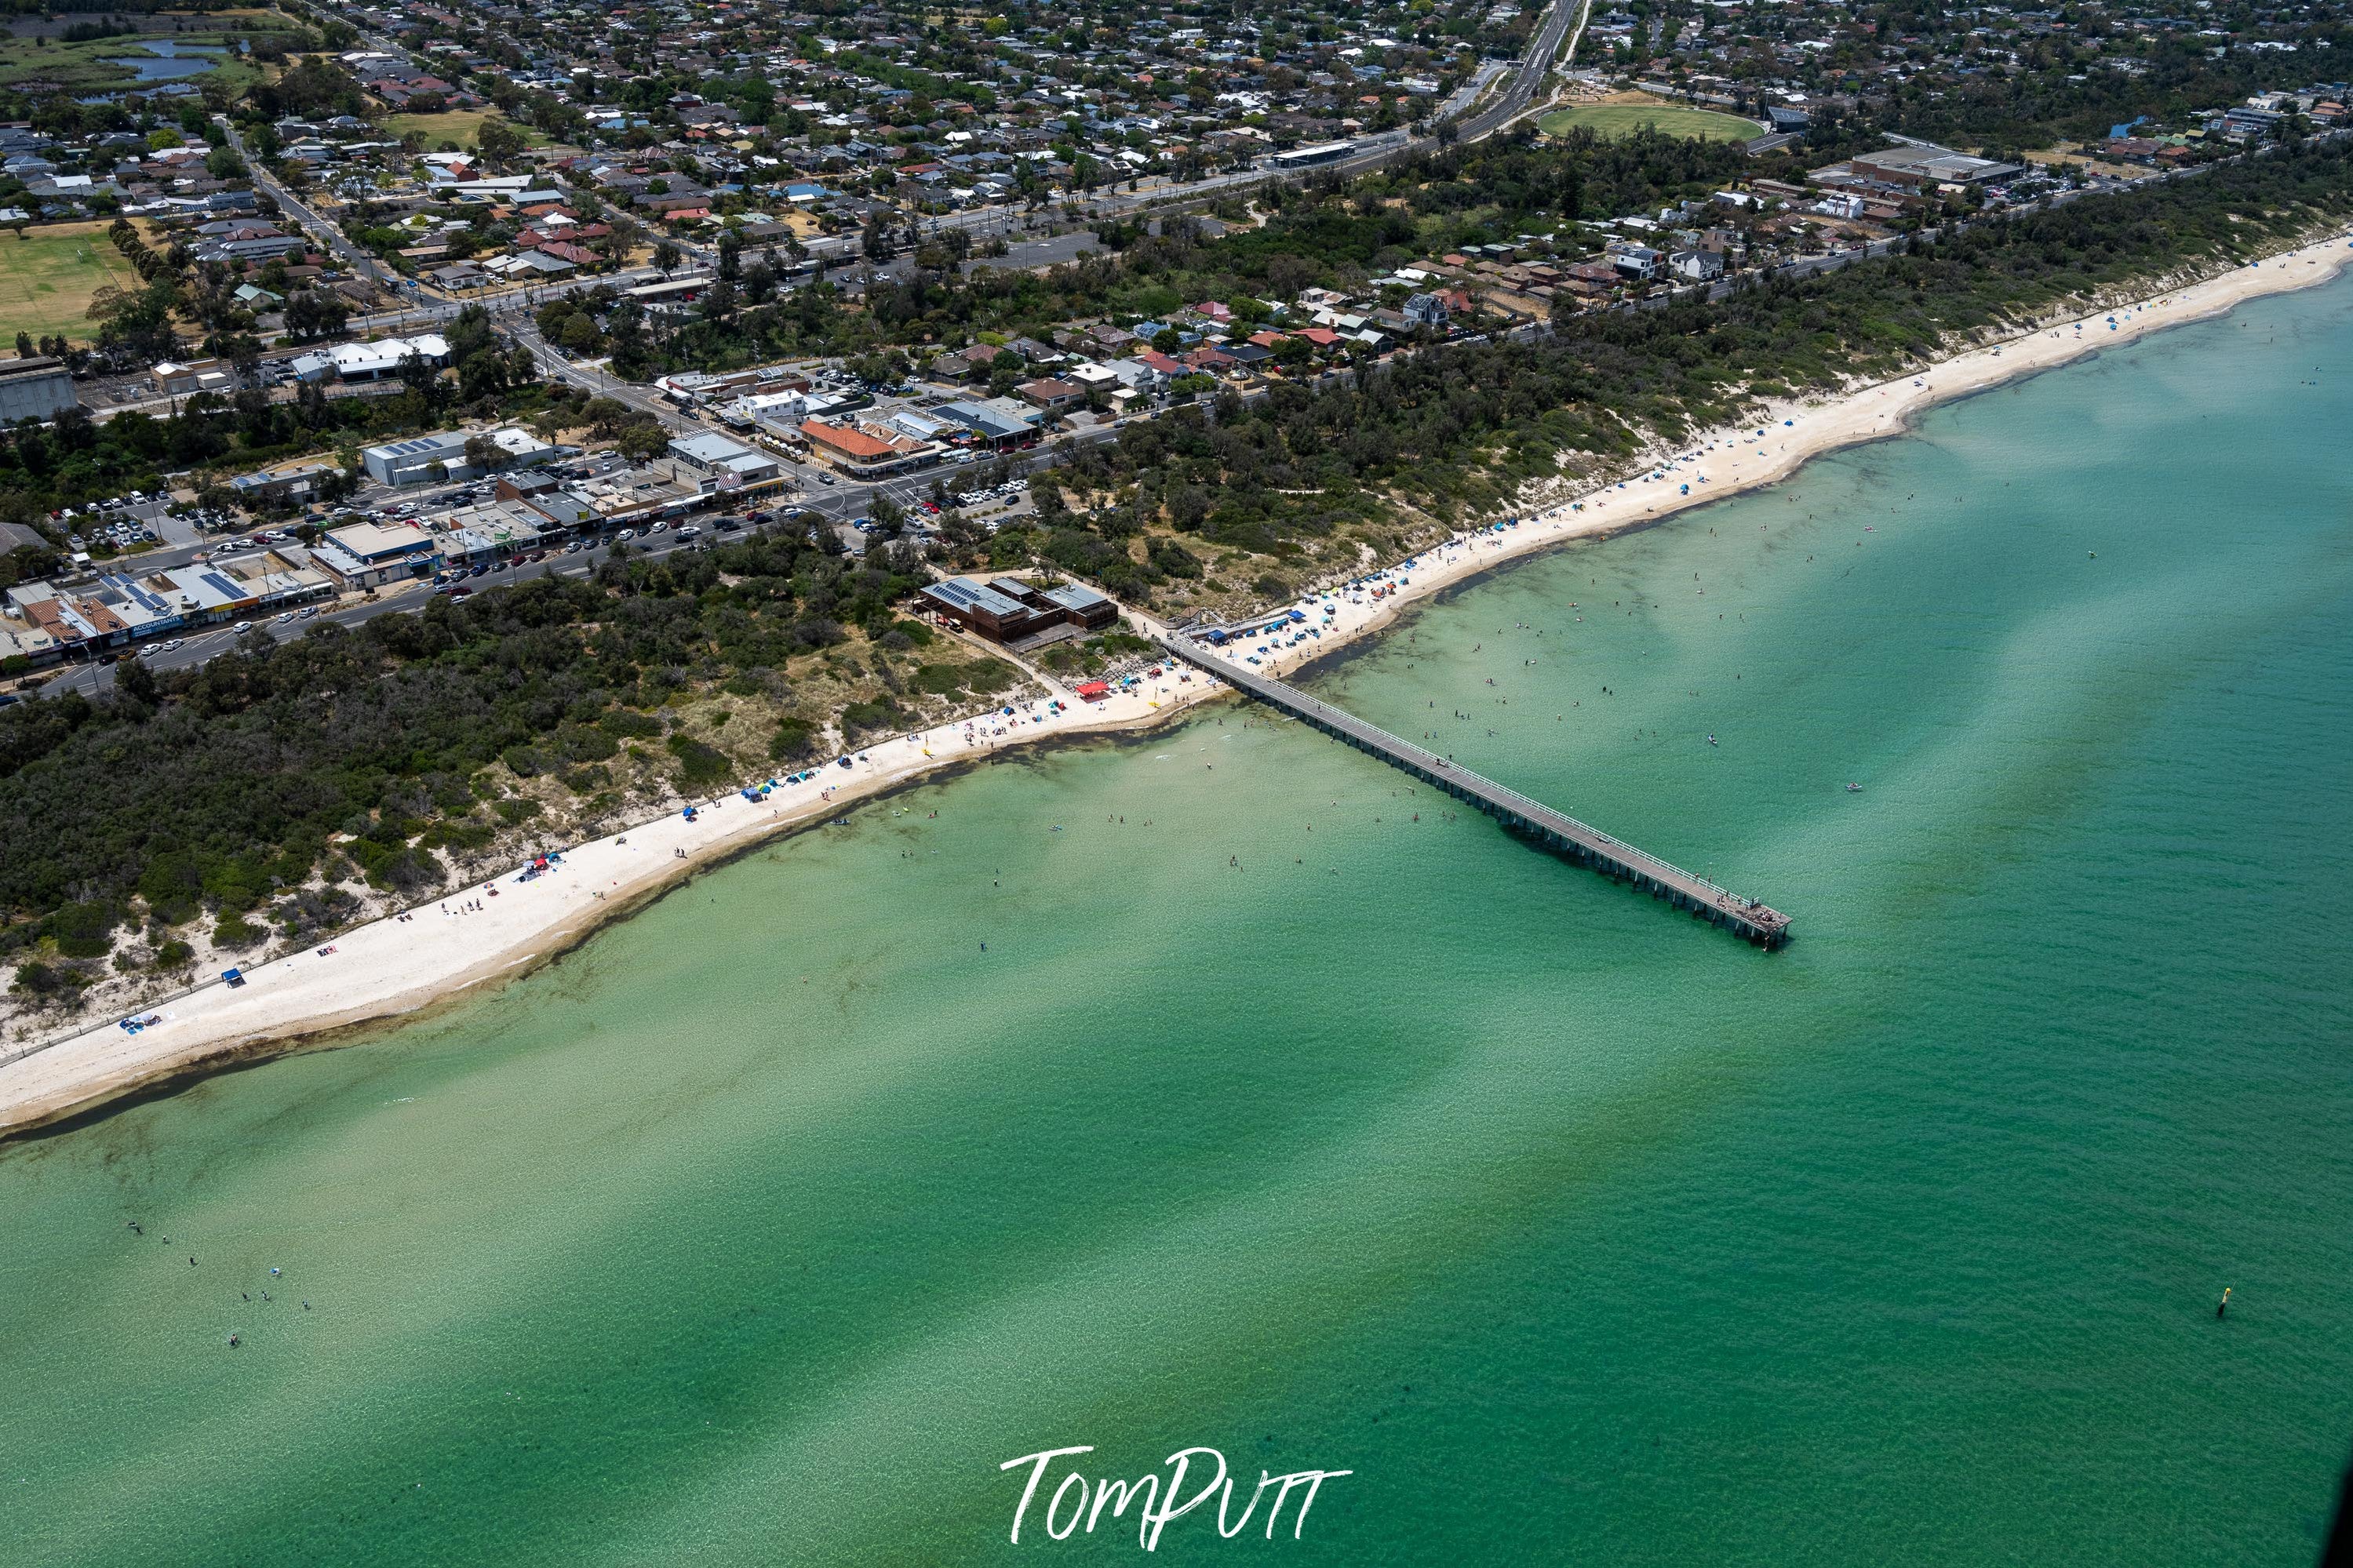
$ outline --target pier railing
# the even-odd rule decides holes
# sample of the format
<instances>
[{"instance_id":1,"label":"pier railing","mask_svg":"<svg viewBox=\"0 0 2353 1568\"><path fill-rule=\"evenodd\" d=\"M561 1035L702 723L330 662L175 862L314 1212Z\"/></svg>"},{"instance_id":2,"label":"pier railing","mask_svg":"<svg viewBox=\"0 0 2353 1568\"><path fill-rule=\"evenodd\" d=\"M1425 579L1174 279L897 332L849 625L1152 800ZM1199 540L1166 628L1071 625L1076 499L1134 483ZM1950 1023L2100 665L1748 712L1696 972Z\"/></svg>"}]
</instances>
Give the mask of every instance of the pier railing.
<instances>
[{"instance_id":1,"label":"pier railing","mask_svg":"<svg viewBox=\"0 0 2353 1568\"><path fill-rule=\"evenodd\" d=\"M1778 947L1788 939L1788 917L1766 905L1736 895L1723 887L1472 771L1275 679L1241 668L1182 636L1164 635L1156 639L1168 653L1259 700L1395 766L1611 877L1629 881L1766 948Z\"/></svg>"}]
</instances>

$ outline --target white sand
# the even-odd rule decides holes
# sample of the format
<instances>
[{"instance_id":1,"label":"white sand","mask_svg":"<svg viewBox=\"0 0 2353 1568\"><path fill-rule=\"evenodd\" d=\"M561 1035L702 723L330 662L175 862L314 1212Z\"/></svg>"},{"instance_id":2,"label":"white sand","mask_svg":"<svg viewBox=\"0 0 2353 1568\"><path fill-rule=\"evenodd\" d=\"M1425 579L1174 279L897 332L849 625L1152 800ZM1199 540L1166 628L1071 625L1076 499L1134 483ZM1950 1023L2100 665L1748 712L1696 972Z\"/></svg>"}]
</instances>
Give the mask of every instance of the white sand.
<instances>
[{"instance_id":1,"label":"white sand","mask_svg":"<svg viewBox=\"0 0 2353 1568\"><path fill-rule=\"evenodd\" d=\"M1017 716L951 725L869 748L849 770L828 764L816 781L781 787L757 805L731 792L690 823L677 813L564 851L562 866L523 883L517 868L403 917L384 919L332 938L329 953L307 951L255 968L237 989L215 984L163 1006L160 1022L133 1036L111 1021L0 1065L0 1136L37 1127L149 1084L367 1022L404 1016L529 971L697 868L796 825L839 816L850 805L930 772L1012 746L1155 723L1224 689L1203 676L1171 669L1099 703L1021 703ZM1403 606L1497 563L1559 542L1640 527L1683 509L1778 480L1817 454L1898 432L1916 411L2160 328L2221 313L2247 299L2329 280L2353 258L2337 238L2128 307L2030 334L1953 358L1919 375L1860 388L1816 405L1793 404L1746 428L1701 434L1640 477L1524 516L1517 527L1461 538L1377 579L1397 591L1377 601L1366 591L1331 595L1332 619L1311 613L1323 636L1275 652L1252 644L1267 674L1282 674L1389 623Z\"/></svg>"}]
</instances>

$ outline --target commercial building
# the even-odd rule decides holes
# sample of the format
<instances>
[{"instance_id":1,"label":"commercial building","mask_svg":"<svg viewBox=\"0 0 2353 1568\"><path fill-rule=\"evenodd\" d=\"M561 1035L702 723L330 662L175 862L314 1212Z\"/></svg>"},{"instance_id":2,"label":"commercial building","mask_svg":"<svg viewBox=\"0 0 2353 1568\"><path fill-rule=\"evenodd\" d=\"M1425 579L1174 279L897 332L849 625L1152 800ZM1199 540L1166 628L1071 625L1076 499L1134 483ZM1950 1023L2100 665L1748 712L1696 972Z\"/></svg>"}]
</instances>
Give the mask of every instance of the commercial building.
<instances>
[{"instance_id":1,"label":"commercial building","mask_svg":"<svg viewBox=\"0 0 2353 1568\"><path fill-rule=\"evenodd\" d=\"M201 392L210 392L226 395L237 390L238 381L229 362L216 357L188 362L160 362L153 367L152 374L159 392L169 396L189 395Z\"/></svg>"},{"instance_id":2,"label":"commercial building","mask_svg":"<svg viewBox=\"0 0 2353 1568\"><path fill-rule=\"evenodd\" d=\"M1039 440L1039 411L1008 398L992 398L985 400L954 402L940 405L933 412L959 425L971 433L976 445L1000 451L1034 445Z\"/></svg>"},{"instance_id":3,"label":"commercial building","mask_svg":"<svg viewBox=\"0 0 2353 1568\"><path fill-rule=\"evenodd\" d=\"M472 471L465 453L470 433L461 430L435 432L363 450L363 464L369 476L377 482L394 488L470 477Z\"/></svg>"},{"instance_id":4,"label":"commercial building","mask_svg":"<svg viewBox=\"0 0 2353 1568\"><path fill-rule=\"evenodd\" d=\"M1339 162L1348 156L1354 146L1352 142L1342 141L1298 147L1271 154L1264 161L1268 166L1285 171L1319 166Z\"/></svg>"},{"instance_id":5,"label":"commercial building","mask_svg":"<svg viewBox=\"0 0 2353 1568\"><path fill-rule=\"evenodd\" d=\"M52 357L32 356L0 362L0 424L28 418L48 420L66 408L79 406L71 376L61 361Z\"/></svg>"},{"instance_id":6,"label":"commercial building","mask_svg":"<svg viewBox=\"0 0 2353 1568\"><path fill-rule=\"evenodd\" d=\"M773 456L744 446L723 436L709 433L670 439L669 448L680 483L691 483L702 493L771 483L781 478L781 467Z\"/></svg>"},{"instance_id":7,"label":"commercial building","mask_svg":"<svg viewBox=\"0 0 2353 1568\"><path fill-rule=\"evenodd\" d=\"M331 595L334 587L330 575L271 552L229 563L192 565L144 573L99 573L60 583L16 584L1 601L11 620L5 628L9 643L29 656L122 646L186 627L211 624L248 612L271 609Z\"/></svg>"},{"instance_id":8,"label":"commercial building","mask_svg":"<svg viewBox=\"0 0 2353 1568\"><path fill-rule=\"evenodd\" d=\"M857 479L872 479L913 469L934 460L942 450L934 442L920 441L897 432L852 424L836 424L809 417L797 427L816 455L834 468Z\"/></svg>"},{"instance_id":9,"label":"commercial building","mask_svg":"<svg viewBox=\"0 0 2353 1568\"><path fill-rule=\"evenodd\" d=\"M533 502L520 500L497 500L456 509L434 518L434 551L439 564L466 566L488 563L538 546L554 529L553 519Z\"/></svg>"},{"instance_id":10,"label":"commercial building","mask_svg":"<svg viewBox=\"0 0 2353 1568\"><path fill-rule=\"evenodd\" d=\"M329 460L307 459L232 478L227 487L242 505L254 506L302 499L315 492L327 479L341 473L339 466Z\"/></svg>"},{"instance_id":11,"label":"commercial building","mask_svg":"<svg viewBox=\"0 0 2353 1568\"><path fill-rule=\"evenodd\" d=\"M2025 167L1975 157L1932 145L1910 144L1850 157L1847 166L1855 179L1888 184L1914 187L1935 184L1967 185L2022 174Z\"/></svg>"},{"instance_id":12,"label":"commercial building","mask_svg":"<svg viewBox=\"0 0 2353 1568\"><path fill-rule=\"evenodd\" d=\"M414 358L436 368L446 363L449 353L446 340L437 334L423 334L408 338L389 338L368 342L338 344L298 355L289 366L297 379L308 381L339 380L345 383L364 383L396 377L403 364Z\"/></svg>"},{"instance_id":13,"label":"commercial building","mask_svg":"<svg viewBox=\"0 0 2353 1568\"><path fill-rule=\"evenodd\" d=\"M384 525L362 523L331 531L311 552L312 562L346 591L356 591L413 577L430 565L434 553L434 540L426 531L412 524Z\"/></svg>"}]
</instances>

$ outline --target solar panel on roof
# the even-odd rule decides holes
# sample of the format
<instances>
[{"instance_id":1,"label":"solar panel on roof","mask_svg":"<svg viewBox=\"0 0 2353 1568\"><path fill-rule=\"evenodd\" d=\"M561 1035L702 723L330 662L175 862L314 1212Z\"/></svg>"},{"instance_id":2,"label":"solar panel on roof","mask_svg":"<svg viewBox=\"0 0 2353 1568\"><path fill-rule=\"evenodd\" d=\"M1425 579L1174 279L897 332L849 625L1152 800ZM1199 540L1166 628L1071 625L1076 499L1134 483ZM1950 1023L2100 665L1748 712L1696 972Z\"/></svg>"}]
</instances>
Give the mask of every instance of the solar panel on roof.
<instances>
[{"instance_id":1,"label":"solar panel on roof","mask_svg":"<svg viewBox=\"0 0 2353 1568\"><path fill-rule=\"evenodd\" d=\"M215 572L205 572L200 579L220 593L231 598L238 598L245 595L242 587Z\"/></svg>"}]
</instances>

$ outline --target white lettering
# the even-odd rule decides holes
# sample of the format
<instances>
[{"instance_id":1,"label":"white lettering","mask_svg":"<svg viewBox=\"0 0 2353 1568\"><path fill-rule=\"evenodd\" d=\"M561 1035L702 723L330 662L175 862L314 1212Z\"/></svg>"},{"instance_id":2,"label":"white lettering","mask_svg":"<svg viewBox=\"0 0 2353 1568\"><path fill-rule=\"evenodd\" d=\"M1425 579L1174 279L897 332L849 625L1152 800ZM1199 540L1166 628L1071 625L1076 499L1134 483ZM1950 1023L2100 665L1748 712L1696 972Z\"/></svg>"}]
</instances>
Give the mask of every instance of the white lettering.
<instances>
[{"instance_id":1,"label":"white lettering","mask_svg":"<svg viewBox=\"0 0 2353 1568\"><path fill-rule=\"evenodd\" d=\"M1312 1477L1306 1495L1295 1517L1294 1529L1294 1540L1300 1539L1305 1519L1323 1480L1353 1475L1353 1470L1325 1471L1304 1472Z\"/></svg>"},{"instance_id":2,"label":"white lettering","mask_svg":"<svg viewBox=\"0 0 2353 1568\"><path fill-rule=\"evenodd\" d=\"M1141 1545L1148 1552L1155 1551L1159 1536L1166 1523L1196 1509L1227 1483L1227 1464L1220 1451L1206 1447L1196 1447L1178 1451L1164 1462L1175 1468L1157 1511L1145 1514L1140 1532ZM1216 1477L1190 1500L1178 1506L1176 1500L1194 1455L1208 1455L1217 1461Z\"/></svg>"},{"instance_id":3,"label":"white lettering","mask_svg":"<svg viewBox=\"0 0 2353 1568\"><path fill-rule=\"evenodd\" d=\"M1269 1487L1276 1489L1264 1525L1264 1538L1271 1542L1282 1512L1295 1489L1302 1490L1292 1538L1303 1540L1306 1520L1325 1481L1355 1475L1354 1470L1305 1469L1278 1476L1263 1470L1238 1518L1230 1513L1236 1485L1222 1451L1200 1445L1177 1450L1164 1461L1167 1475L1149 1474L1134 1480L1106 1477L1092 1480L1074 1468L1052 1489L1044 1510L1044 1529L1050 1539L1061 1542L1078 1532L1082 1522L1091 1535L1108 1511L1115 1523L1124 1522L1132 1504L1137 1510L1137 1542L1144 1552L1155 1552L1166 1526L1217 1498L1216 1527L1221 1539L1234 1539L1249 1528ZM1000 1463L1000 1472L1027 1468L1028 1473L1013 1518L1008 1540L1018 1546L1024 1522L1054 1461L1096 1452L1092 1446L1079 1445L1041 1450ZM1213 1473L1188 1496L1185 1489L1198 1462L1215 1465Z\"/></svg>"},{"instance_id":4,"label":"white lettering","mask_svg":"<svg viewBox=\"0 0 2353 1568\"><path fill-rule=\"evenodd\" d=\"M1058 1541L1067 1539L1078 1527L1086 1510L1088 1492L1085 1479L1074 1470L1058 1488L1050 1500L1045 1520L1049 1537ZM1068 1524L1057 1530L1055 1522L1058 1510L1065 1494L1075 1484L1079 1489L1076 1505L1071 1511Z\"/></svg>"},{"instance_id":5,"label":"white lettering","mask_svg":"<svg viewBox=\"0 0 2353 1568\"><path fill-rule=\"evenodd\" d=\"M1305 1518L1323 1480L1352 1475L1352 1470L1327 1471L1313 1470L1293 1473L1276 1479L1282 1482L1275 1504L1271 1508L1265 1538L1271 1540L1280 1511L1293 1487L1303 1482L1308 1489L1294 1521L1294 1539L1300 1539Z\"/></svg>"},{"instance_id":6,"label":"white lettering","mask_svg":"<svg viewBox=\"0 0 2353 1568\"><path fill-rule=\"evenodd\" d=\"M1114 1520L1122 1517L1132 1498L1140 1490L1144 1500L1141 1512L1148 1517L1158 1494L1159 1478L1151 1474L1134 1484L1113 1479L1104 1479L1098 1483L1094 1503L1087 1525L1088 1532L1092 1532L1106 1503L1117 1492L1117 1500L1111 1510Z\"/></svg>"},{"instance_id":7,"label":"white lettering","mask_svg":"<svg viewBox=\"0 0 2353 1568\"><path fill-rule=\"evenodd\" d=\"M1270 1541L1281 1510L1293 1486L1319 1473L1317 1472L1299 1472L1272 1479L1282 1483L1277 1499L1271 1510L1264 1537Z\"/></svg>"},{"instance_id":8,"label":"white lettering","mask_svg":"<svg viewBox=\"0 0 2353 1568\"><path fill-rule=\"evenodd\" d=\"M1079 1455L1093 1451L1092 1445L1041 1451L1006 1461L1000 1465L1000 1470L1008 1470L1024 1464L1035 1463L1015 1514L1010 1537L1012 1542L1018 1544L1021 1521L1048 1466L1056 1458Z\"/></svg>"},{"instance_id":9,"label":"white lettering","mask_svg":"<svg viewBox=\"0 0 2353 1568\"><path fill-rule=\"evenodd\" d=\"M1222 1538L1230 1539L1246 1527L1264 1488L1272 1479L1262 1469L1261 1479L1254 1490L1242 1516L1229 1527L1226 1521L1226 1513L1231 1492L1230 1482L1219 1503L1218 1528Z\"/></svg>"}]
</instances>

